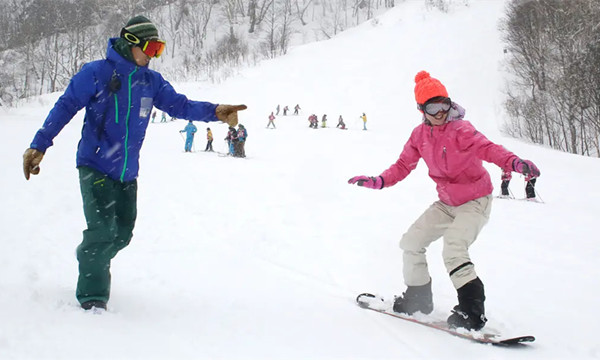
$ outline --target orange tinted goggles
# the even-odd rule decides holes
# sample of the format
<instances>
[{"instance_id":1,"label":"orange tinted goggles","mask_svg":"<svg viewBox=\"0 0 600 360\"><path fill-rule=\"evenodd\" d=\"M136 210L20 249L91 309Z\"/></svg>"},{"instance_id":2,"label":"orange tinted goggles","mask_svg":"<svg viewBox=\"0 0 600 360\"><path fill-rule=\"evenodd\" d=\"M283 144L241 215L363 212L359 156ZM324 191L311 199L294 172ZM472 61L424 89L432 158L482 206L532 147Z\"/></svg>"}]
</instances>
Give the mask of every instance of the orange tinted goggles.
<instances>
[{"instance_id":1,"label":"orange tinted goggles","mask_svg":"<svg viewBox=\"0 0 600 360\"><path fill-rule=\"evenodd\" d=\"M141 47L143 52L150 57L160 57L166 46L166 42L158 39L148 40L142 42L137 36L123 28L121 31L121 36L131 43Z\"/></svg>"},{"instance_id":2,"label":"orange tinted goggles","mask_svg":"<svg viewBox=\"0 0 600 360\"><path fill-rule=\"evenodd\" d=\"M142 51L147 55L151 57L160 57L164 50L166 46L166 42L162 40L149 40L144 43L142 47Z\"/></svg>"}]
</instances>

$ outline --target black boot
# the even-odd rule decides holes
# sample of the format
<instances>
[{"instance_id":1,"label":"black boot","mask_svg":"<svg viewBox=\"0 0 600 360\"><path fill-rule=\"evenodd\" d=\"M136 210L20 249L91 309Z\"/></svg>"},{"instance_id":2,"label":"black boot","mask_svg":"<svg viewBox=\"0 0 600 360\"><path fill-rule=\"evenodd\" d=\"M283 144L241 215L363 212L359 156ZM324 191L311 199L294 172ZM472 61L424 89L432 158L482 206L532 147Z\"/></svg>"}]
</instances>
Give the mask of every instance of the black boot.
<instances>
[{"instance_id":1,"label":"black boot","mask_svg":"<svg viewBox=\"0 0 600 360\"><path fill-rule=\"evenodd\" d=\"M433 310L433 306L431 286L431 280L427 284L420 286L408 286L406 291L400 296L396 297L393 307L393 310L398 313L404 313L411 315L416 312L419 311L425 314L430 314Z\"/></svg>"},{"instance_id":2,"label":"black boot","mask_svg":"<svg viewBox=\"0 0 600 360\"><path fill-rule=\"evenodd\" d=\"M535 190L535 186L536 178L534 178L527 181L527 182L525 190L527 199L535 198L536 197Z\"/></svg>"},{"instance_id":3,"label":"black boot","mask_svg":"<svg viewBox=\"0 0 600 360\"><path fill-rule=\"evenodd\" d=\"M509 196L508 185L509 187L510 180L503 180L501 184L501 195L504 196Z\"/></svg>"},{"instance_id":4,"label":"black boot","mask_svg":"<svg viewBox=\"0 0 600 360\"><path fill-rule=\"evenodd\" d=\"M455 306L447 321L451 328L464 328L468 330L479 330L484 327L487 320L485 316L484 303L485 299L484 290L484 286L480 279L476 278L463 286L457 290L459 305Z\"/></svg>"},{"instance_id":5,"label":"black boot","mask_svg":"<svg viewBox=\"0 0 600 360\"><path fill-rule=\"evenodd\" d=\"M90 310L93 308L106 310L107 306L106 302L99 300L91 300L85 302L81 304L81 307L85 310Z\"/></svg>"}]
</instances>

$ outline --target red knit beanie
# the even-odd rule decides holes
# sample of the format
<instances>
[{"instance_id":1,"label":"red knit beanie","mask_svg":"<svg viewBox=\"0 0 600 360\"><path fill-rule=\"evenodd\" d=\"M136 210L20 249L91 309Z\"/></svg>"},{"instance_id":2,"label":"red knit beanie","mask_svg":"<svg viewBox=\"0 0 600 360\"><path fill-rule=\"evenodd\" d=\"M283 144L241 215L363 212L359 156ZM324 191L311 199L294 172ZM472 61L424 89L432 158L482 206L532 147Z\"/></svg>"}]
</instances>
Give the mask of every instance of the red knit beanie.
<instances>
[{"instance_id":1,"label":"red knit beanie","mask_svg":"<svg viewBox=\"0 0 600 360\"><path fill-rule=\"evenodd\" d=\"M435 97L448 97L447 91L443 84L438 80L431 77L429 73L425 71L420 71L415 77L415 93L416 103L423 105L426 101Z\"/></svg>"}]
</instances>

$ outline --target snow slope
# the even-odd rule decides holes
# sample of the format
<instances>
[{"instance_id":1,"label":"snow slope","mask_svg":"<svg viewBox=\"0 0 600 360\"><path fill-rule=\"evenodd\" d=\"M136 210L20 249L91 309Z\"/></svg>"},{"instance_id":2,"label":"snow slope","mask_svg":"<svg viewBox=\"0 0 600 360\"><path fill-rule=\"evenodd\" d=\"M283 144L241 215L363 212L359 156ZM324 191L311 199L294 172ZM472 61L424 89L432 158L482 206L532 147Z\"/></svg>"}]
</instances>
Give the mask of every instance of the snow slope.
<instances>
[{"instance_id":1,"label":"snow slope","mask_svg":"<svg viewBox=\"0 0 600 360\"><path fill-rule=\"evenodd\" d=\"M224 103L245 103L250 107L239 116L249 131L246 161L200 152L184 154L181 134L185 121L151 124L143 150L139 180L138 219L131 245L117 256L112 265L113 283L109 311L99 316L81 311L74 297L78 265L73 252L85 227L74 160L83 114L79 113L61 133L43 160L41 174L26 183L22 174L21 156L59 94L48 95L18 109L0 109L0 152L2 215L0 290L0 359L571 359L600 358L597 297L600 284L596 262L600 256L596 233L600 160L557 152L502 136L497 129L502 120L502 45L496 24L503 12L503 1L473 1L469 7L455 6L448 15L426 9L423 1L406 1L371 22L347 31L332 40L296 47L287 56L264 63L219 86L196 83L175 84L177 89L195 99ZM412 128L421 121L413 96L414 74L424 69L443 81L454 100L467 108L467 118L490 139L535 162L543 172L537 187L545 204L496 199L490 221L472 248L472 257L486 286L488 326L509 335L535 334L537 341L525 349L507 349L475 344L423 327L361 309L353 303L356 294L367 291L390 297L404 290L398 241L405 230L437 196L423 163L403 182L379 192L347 185L347 179L358 174L377 175L396 160ZM444 271L439 240L429 248L436 317L445 317L456 302L456 293ZM297 102L302 107L301 116L277 117L277 130L265 129L268 114L279 104L293 107ZM308 129L308 114L329 115L328 129ZM212 123L216 150L224 151L225 125ZM517 197L523 197L523 179L516 174L510 187ZM204 124L200 124L196 150L204 149ZM334 129L340 114L345 118L349 131ZM360 113L367 112L369 131L361 131ZM488 169L499 186L500 170L489 164Z\"/></svg>"}]
</instances>

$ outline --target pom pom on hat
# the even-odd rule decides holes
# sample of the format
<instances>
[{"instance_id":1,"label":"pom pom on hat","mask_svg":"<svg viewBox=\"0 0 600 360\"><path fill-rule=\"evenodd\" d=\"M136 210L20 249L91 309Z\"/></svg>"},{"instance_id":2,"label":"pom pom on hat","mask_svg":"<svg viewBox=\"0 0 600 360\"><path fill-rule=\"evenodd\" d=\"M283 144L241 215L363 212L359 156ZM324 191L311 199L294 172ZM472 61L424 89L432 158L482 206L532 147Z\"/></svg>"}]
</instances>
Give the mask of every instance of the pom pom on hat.
<instances>
[{"instance_id":1,"label":"pom pom on hat","mask_svg":"<svg viewBox=\"0 0 600 360\"><path fill-rule=\"evenodd\" d=\"M448 97L448 93L444 85L440 81L436 79L431 77L429 73L425 71L420 71L415 77L415 82L416 84L414 89L416 101L417 103L422 105L428 100L437 97Z\"/></svg>"}]
</instances>

